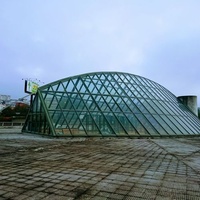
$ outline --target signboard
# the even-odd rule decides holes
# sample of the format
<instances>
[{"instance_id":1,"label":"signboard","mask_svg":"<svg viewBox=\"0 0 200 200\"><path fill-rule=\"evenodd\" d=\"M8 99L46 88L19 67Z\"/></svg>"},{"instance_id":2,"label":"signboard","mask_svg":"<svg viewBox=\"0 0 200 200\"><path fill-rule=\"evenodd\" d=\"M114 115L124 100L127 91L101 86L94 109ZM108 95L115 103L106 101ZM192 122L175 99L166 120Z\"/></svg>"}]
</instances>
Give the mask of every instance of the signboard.
<instances>
[{"instance_id":1,"label":"signboard","mask_svg":"<svg viewBox=\"0 0 200 200\"><path fill-rule=\"evenodd\" d=\"M29 80L25 80L25 93L34 94L36 94L37 90L39 86L38 84L34 82Z\"/></svg>"}]
</instances>

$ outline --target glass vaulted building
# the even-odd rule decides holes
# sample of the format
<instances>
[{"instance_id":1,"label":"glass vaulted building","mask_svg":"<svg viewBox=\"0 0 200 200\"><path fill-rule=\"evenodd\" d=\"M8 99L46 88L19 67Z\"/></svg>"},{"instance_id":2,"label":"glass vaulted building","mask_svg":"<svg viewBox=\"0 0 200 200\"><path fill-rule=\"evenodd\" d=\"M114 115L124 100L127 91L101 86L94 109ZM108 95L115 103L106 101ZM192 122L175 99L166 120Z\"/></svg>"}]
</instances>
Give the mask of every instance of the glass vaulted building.
<instances>
[{"instance_id":1,"label":"glass vaulted building","mask_svg":"<svg viewBox=\"0 0 200 200\"><path fill-rule=\"evenodd\" d=\"M26 132L54 136L66 136L70 137L83 136L89 136L110 137L114 136L123 137L159 137L180 136L187 135L192 136L200 134L200 120L191 112L187 106L183 105L179 99L164 87L157 83L146 78L132 74L117 72L99 72L95 73L91 73L65 78L40 87L37 92L32 103L25 123L22 132Z\"/></svg>"}]
</instances>

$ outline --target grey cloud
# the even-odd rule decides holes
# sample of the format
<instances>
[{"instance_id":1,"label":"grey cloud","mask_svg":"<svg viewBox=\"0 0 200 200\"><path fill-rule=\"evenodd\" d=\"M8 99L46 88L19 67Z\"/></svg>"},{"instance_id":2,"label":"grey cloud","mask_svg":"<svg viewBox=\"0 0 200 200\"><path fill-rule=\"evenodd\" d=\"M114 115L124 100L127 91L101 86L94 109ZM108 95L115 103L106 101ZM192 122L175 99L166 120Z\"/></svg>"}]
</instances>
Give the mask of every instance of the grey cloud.
<instances>
[{"instance_id":1,"label":"grey cloud","mask_svg":"<svg viewBox=\"0 0 200 200\"><path fill-rule=\"evenodd\" d=\"M14 96L23 95L21 78L26 78L24 76L31 78L37 78L47 83L65 77L93 71L102 71L111 70L128 72L149 78L159 83L167 88L177 95L184 93L192 93L197 94L200 99L200 94L198 88L200 31L199 16L200 18L199 10L200 2L193 0L189 1L183 0L149 1L143 0L139 1L129 0L122 1L116 0L99 0L95 1L89 0L82 1L78 0L73 1L63 0L46 0L42 1L38 0L32 1L21 0L17 1L12 0L3 2L0 8L0 24L3 28L0 32L0 62L1 68L4 68L4 75L0 81L1 86L0 93L7 93ZM15 84L15 89L11 88Z\"/></svg>"}]
</instances>

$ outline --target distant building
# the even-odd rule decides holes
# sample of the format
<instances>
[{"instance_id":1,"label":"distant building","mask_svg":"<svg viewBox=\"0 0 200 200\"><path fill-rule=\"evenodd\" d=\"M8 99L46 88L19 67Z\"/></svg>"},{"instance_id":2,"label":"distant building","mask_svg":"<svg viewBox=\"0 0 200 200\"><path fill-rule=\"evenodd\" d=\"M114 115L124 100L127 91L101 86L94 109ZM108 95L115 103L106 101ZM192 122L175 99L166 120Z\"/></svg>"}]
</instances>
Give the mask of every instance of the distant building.
<instances>
[{"instance_id":1,"label":"distant building","mask_svg":"<svg viewBox=\"0 0 200 200\"><path fill-rule=\"evenodd\" d=\"M13 107L18 106L22 107L28 105L30 105L30 101L31 100L27 99L30 95L27 95L18 99L11 99L11 96L9 95L0 95L0 112L4 109L8 107L10 107L15 108Z\"/></svg>"},{"instance_id":2,"label":"distant building","mask_svg":"<svg viewBox=\"0 0 200 200\"><path fill-rule=\"evenodd\" d=\"M0 112L5 106L2 104L0 104Z\"/></svg>"},{"instance_id":3,"label":"distant building","mask_svg":"<svg viewBox=\"0 0 200 200\"><path fill-rule=\"evenodd\" d=\"M0 111L6 107L11 98L11 96L9 95L4 95L0 94Z\"/></svg>"},{"instance_id":4,"label":"distant building","mask_svg":"<svg viewBox=\"0 0 200 200\"><path fill-rule=\"evenodd\" d=\"M12 98L11 97L10 95L1 95L0 93L0 103L3 104L7 101L8 101Z\"/></svg>"}]
</instances>

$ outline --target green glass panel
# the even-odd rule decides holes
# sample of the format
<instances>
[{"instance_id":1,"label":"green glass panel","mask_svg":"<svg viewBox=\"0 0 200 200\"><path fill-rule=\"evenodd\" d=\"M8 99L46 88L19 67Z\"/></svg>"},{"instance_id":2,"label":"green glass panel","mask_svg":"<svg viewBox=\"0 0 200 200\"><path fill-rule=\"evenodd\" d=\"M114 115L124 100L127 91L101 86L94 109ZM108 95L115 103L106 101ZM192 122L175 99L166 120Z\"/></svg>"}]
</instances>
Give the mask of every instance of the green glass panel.
<instances>
[{"instance_id":1,"label":"green glass panel","mask_svg":"<svg viewBox=\"0 0 200 200\"><path fill-rule=\"evenodd\" d=\"M157 131L159 135L164 135L162 136L167 135L168 135L166 131L165 132L165 128L164 130L163 127L158 123L154 117L154 115L148 114L144 114L147 119L151 124Z\"/></svg>"},{"instance_id":2,"label":"green glass panel","mask_svg":"<svg viewBox=\"0 0 200 200\"><path fill-rule=\"evenodd\" d=\"M50 101L48 108L48 109L52 109L50 110L55 109L56 109L58 105L58 100L57 102L56 96L53 96L53 97L49 99L49 103ZM46 98L46 100L47 100L47 99Z\"/></svg>"},{"instance_id":3,"label":"green glass panel","mask_svg":"<svg viewBox=\"0 0 200 200\"><path fill-rule=\"evenodd\" d=\"M158 122L165 130L169 135L174 135L175 134L173 130L172 131L172 127L170 127L170 125L166 123L167 122L163 120L160 115L153 115L153 116Z\"/></svg>"},{"instance_id":4,"label":"green glass panel","mask_svg":"<svg viewBox=\"0 0 200 200\"><path fill-rule=\"evenodd\" d=\"M63 92L64 90L64 88L61 82L60 82L58 86L57 91Z\"/></svg>"},{"instance_id":5,"label":"green glass panel","mask_svg":"<svg viewBox=\"0 0 200 200\"><path fill-rule=\"evenodd\" d=\"M53 91L56 91L58 87L57 83L56 85L53 85L51 86Z\"/></svg>"},{"instance_id":6,"label":"green glass panel","mask_svg":"<svg viewBox=\"0 0 200 200\"><path fill-rule=\"evenodd\" d=\"M80 93L84 93L82 94L88 93L88 91L85 85L83 84L82 84L79 89L78 92Z\"/></svg>"},{"instance_id":7,"label":"green glass panel","mask_svg":"<svg viewBox=\"0 0 200 200\"><path fill-rule=\"evenodd\" d=\"M132 93L133 93L135 97L140 98L142 97L140 93L136 90L133 90Z\"/></svg>"},{"instance_id":8,"label":"green glass panel","mask_svg":"<svg viewBox=\"0 0 200 200\"><path fill-rule=\"evenodd\" d=\"M187 132L180 124L178 120L177 122L176 116L174 116L168 115L168 117L175 125L181 132L183 134L187 134Z\"/></svg>"},{"instance_id":9,"label":"green glass panel","mask_svg":"<svg viewBox=\"0 0 200 200\"><path fill-rule=\"evenodd\" d=\"M77 91L80 92L81 90L82 85L83 86L82 80L78 80L80 81L76 82L75 86Z\"/></svg>"},{"instance_id":10,"label":"green glass panel","mask_svg":"<svg viewBox=\"0 0 200 200\"><path fill-rule=\"evenodd\" d=\"M159 134L152 125L147 119L148 118L145 118L143 114L135 114L135 115L138 119L140 121L140 125L141 123L151 136L158 136Z\"/></svg>"},{"instance_id":11,"label":"green glass panel","mask_svg":"<svg viewBox=\"0 0 200 200\"><path fill-rule=\"evenodd\" d=\"M147 109L143 106L139 99L134 99L133 101L139 110L143 113L148 113Z\"/></svg>"},{"instance_id":12,"label":"green glass panel","mask_svg":"<svg viewBox=\"0 0 200 200\"><path fill-rule=\"evenodd\" d=\"M90 80L85 80L83 79L84 84L88 89L88 87L90 84Z\"/></svg>"},{"instance_id":13,"label":"green glass panel","mask_svg":"<svg viewBox=\"0 0 200 200\"><path fill-rule=\"evenodd\" d=\"M169 116L163 115L159 115L166 123L172 130L173 131L169 134L172 135L177 135L175 134L180 135L183 133L178 129L178 127L173 123L174 122L169 119Z\"/></svg>"},{"instance_id":14,"label":"green glass panel","mask_svg":"<svg viewBox=\"0 0 200 200\"><path fill-rule=\"evenodd\" d=\"M86 132L85 131L83 126L81 125L80 124L78 128L71 128L70 131L71 129L71 133L74 137L83 136L87 136Z\"/></svg>"},{"instance_id":15,"label":"green glass panel","mask_svg":"<svg viewBox=\"0 0 200 200\"><path fill-rule=\"evenodd\" d=\"M157 100L151 102L154 103L157 107L157 109L158 107L160 111L156 113L160 114L164 114L168 115L169 114L168 109L163 102L164 101L155 101Z\"/></svg>"},{"instance_id":16,"label":"green glass panel","mask_svg":"<svg viewBox=\"0 0 200 200\"><path fill-rule=\"evenodd\" d=\"M188 125L183 122L185 121L183 117L179 116L174 116L181 126L186 130L185 134L188 134L192 132L192 129L187 126Z\"/></svg>"},{"instance_id":17,"label":"green glass panel","mask_svg":"<svg viewBox=\"0 0 200 200\"><path fill-rule=\"evenodd\" d=\"M131 129L128 131L129 135L134 136L137 134L139 134L141 136L150 136L149 132L145 128L140 122L133 114L129 114L125 113L125 115L127 118L129 122L132 126L128 127Z\"/></svg>"},{"instance_id":18,"label":"green glass panel","mask_svg":"<svg viewBox=\"0 0 200 200\"><path fill-rule=\"evenodd\" d=\"M74 88L74 85L72 81L70 80L67 85L66 88L67 93L68 92L72 92Z\"/></svg>"},{"instance_id":19,"label":"green glass panel","mask_svg":"<svg viewBox=\"0 0 200 200\"><path fill-rule=\"evenodd\" d=\"M69 82L70 81L62 81L62 82L64 89L66 89Z\"/></svg>"}]
</instances>

